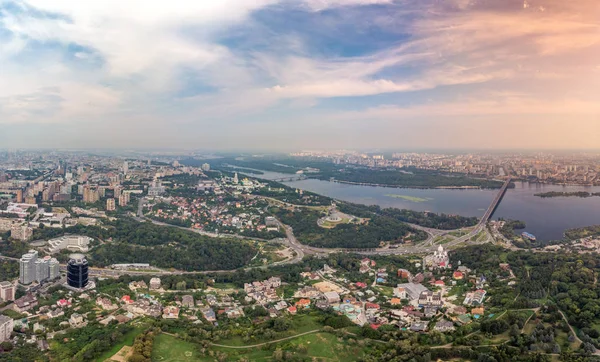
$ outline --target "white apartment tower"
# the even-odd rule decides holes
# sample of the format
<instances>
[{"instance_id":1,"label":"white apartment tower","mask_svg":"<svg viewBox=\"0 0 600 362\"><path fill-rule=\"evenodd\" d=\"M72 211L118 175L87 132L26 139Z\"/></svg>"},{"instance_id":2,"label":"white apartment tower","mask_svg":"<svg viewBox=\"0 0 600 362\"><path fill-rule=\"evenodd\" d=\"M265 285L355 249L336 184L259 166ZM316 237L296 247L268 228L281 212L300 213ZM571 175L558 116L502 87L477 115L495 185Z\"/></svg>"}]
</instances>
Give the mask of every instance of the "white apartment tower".
<instances>
[{"instance_id":1,"label":"white apartment tower","mask_svg":"<svg viewBox=\"0 0 600 362\"><path fill-rule=\"evenodd\" d=\"M20 273L19 282L26 285L31 284L36 278L36 263L38 256L38 252L34 250L30 250L29 252L23 255L19 262L20 266Z\"/></svg>"}]
</instances>

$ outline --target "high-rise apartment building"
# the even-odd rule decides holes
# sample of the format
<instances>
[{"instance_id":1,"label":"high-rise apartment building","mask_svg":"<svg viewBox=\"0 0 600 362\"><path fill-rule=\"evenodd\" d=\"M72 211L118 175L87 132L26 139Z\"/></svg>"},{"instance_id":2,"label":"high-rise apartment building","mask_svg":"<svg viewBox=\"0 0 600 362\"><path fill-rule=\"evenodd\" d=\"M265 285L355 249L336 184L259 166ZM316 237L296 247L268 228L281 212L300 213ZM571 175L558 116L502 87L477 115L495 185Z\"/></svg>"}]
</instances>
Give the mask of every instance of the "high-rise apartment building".
<instances>
[{"instance_id":1,"label":"high-rise apartment building","mask_svg":"<svg viewBox=\"0 0 600 362\"><path fill-rule=\"evenodd\" d=\"M123 164L123 173L126 174L127 174L129 169L128 163L126 160Z\"/></svg>"},{"instance_id":2,"label":"high-rise apartment building","mask_svg":"<svg viewBox=\"0 0 600 362\"><path fill-rule=\"evenodd\" d=\"M30 250L30 251L22 256L19 262L20 267L20 271L19 282L25 285L31 284L35 280L36 276L36 263L38 256L38 252L34 250Z\"/></svg>"},{"instance_id":3,"label":"high-rise apartment building","mask_svg":"<svg viewBox=\"0 0 600 362\"><path fill-rule=\"evenodd\" d=\"M23 198L23 190L21 189L17 189L16 192L16 203L23 203L24 199Z\"/></svg>"},{"instance_id":4,"label":"high-rise apartment building","mask_svg":"<svg viewBox=\"0 0 600 362\"><path fill-rule=\"evenodd\" d=\"M108 198L106 202L106 210L109 211L115 211L116 207L115 203L115 199L113 198Z\"/></svg>"},{"instance_id":5,"label":"high-rise apartment building","mask_svg":"<svg viewBox=\"0 0 600 362\"><path fill-rule=\"evenodd\" d=\"M93 189L89 186L85 186L83 192L83 201L87 203L94 203L100 200L100 195L97 189Z\"/></svg>"},{"instance_id":6,"label":"high-rise apartment building","mask_svg":"<svg viewBox=\"0 0 600 362\"><path fill-rule=\"evenodd\" d=\"M9 317L2 315L0 315L0 343L4 342L9 340L13 331L14 325L13 319Z\"/></svg>"},{"instance_id":7,"label":"high-rise apartment building","mask_svg":"<svg viewBox=\"0 0 600 362\"><path fill-rule=\"evenodd\" d=\"M128 193L122 193L119 197L119 206L125 206L129 203L130 199L130 194Z\"/></svg>"},{"instance_id":8,"label":"high-rise apartment building","mask_svg":"<svg viewBox=\"0 0 600 362\"><path fill-rule=\"evenodd\" d=\"M49 272L49 268L50 256L47 256L43 258L38 258L35 263L36 272L36 276L35 280L40 283L50 278Z\"/></svg>"},{"instance_id":9,"label":"high-rise apartment building","mask_svg":"<svg viewBox=\"0 0 600 362\"><path fill-rule=\"evenodd\" d=\"M60 265L57 259L55 258L51 258L49 262L49 276L50 280L58 279L57 278L61 276L60 275Z\"/></svg>"}]
</instances>

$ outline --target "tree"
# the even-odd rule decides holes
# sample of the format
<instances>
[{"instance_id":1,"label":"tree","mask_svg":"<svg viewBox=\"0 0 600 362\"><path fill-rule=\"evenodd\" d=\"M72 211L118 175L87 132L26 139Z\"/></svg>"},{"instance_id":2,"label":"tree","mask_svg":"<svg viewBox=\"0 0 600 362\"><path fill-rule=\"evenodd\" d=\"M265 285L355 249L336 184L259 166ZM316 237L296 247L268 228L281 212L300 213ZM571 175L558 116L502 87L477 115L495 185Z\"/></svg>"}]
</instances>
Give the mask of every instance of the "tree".
<instances>
[{"instance_id":1,"label":"tree","mask_svg":"<svg viewBox=\"0 0 600 362\"><path fill-rule=\"evenodd\" d=\"M1 351L7 352L12 350L14 346L13 345L11 342L6 341L1 343L0 344L0 348L3 350Z\"/></svg>"},{"instance_id":2,"label":"tree","mask_svg":"<svg viewBox=\"0 0 600 362\"><path fill-rule=\"evenodd\" d=\"M287 331L291 326L291 322L285 318L278 318L273 321L273 328L275 331L280 332Z\"/></svg>"}]
</instances>

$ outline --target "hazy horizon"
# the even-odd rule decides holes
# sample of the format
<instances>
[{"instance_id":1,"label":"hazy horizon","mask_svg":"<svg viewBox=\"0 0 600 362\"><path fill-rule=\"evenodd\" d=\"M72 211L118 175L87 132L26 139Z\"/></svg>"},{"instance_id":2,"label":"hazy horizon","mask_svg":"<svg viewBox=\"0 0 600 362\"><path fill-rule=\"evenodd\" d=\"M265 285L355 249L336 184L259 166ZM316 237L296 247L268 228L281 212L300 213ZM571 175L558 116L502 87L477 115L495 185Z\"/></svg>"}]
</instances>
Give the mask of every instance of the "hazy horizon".
<instances>
[{"instance_id":1,"label":"hazy horizon","mask_svg":"<svg viewBox=\"0 0 600 362\"><path fill-rule=\"evenodd\" d=\"M23 149L88 149L129 150L139 149L296 151L304 149L466 150L483 151L591 151L600 149L600 2L596 0L566 1L556 0L361 0L152 1L0 0L0 117L0 147Z\"/></svg>"}]
</instances>

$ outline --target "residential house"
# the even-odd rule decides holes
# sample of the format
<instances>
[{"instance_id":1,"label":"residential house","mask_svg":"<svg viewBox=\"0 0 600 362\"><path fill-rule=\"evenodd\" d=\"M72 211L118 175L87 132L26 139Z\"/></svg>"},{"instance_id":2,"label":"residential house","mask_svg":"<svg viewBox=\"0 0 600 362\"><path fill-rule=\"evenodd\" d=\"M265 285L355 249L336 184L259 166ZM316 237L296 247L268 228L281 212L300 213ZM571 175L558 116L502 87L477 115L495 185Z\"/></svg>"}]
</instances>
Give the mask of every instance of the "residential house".
<instances>
[{"instance_id":1,"label":"residential house","mask_svg":"<svg viewBox=\"0 0 600 362\"><path fill-rule=\"evenodd\" d=\"M476 308L472 308L471 310L471 314L474 316L483 316L484 314L484 308L482 307L478 307Z\"/></svg>"},{"instance_id":2,"label":"residential house","mask_svg":"<svg viewBox=\"0 0 600 362\"><path fill-rule=\"evenodd\" d=\"M140 280L142 281L133 281L128 284L130 290L135 291L138 289L148 289L148 285L144 282L146 281ZM160 286L160 283L159 284Z\"/></svg>"},{"instance_id":3,"label":"residential house","mask_svg":"<svg viewBox=\"0 0 600 362\"><path fill-rule=\"evenodd\" d=\"M213 323L216 322L216 315L213 309L209 307L205 307L205 308L200 309L201 313L202 313L204 318L209 322Z\"/></svg>"},{"instance_id":4,"label":"residential house","mask_svg":"<svg viewBox=\"0 0 600 362\"><path fill-rule=\"evenodd\" d=\"M464 278L464 274L460 271L455 271L453 274L453 279L458 280L462 280Z\"/></svg>"},{"instance_id":5,"label":"residential house","mask_svg":"<svg viewBox=\"0 0 600 362\"><path fill-rule=\"evenodd\" d=\"M103 310L113 310L117 308L117 306L111 302L111 300L105 297L98 297L96 300L96 304L100 306Z\"/></svg>"},{"instance_id":6,"label":"residential house","mask_svg":"<svg viewBox=\"0 0 600 362\"><path fill-rule=\"evenodd\" d=\"M486 295L486 291L481 289L471 292L466 293L465 298L463 303L464 305L473 306L481 305L483 302Z\"/></svg>"},{"instance_id":7,"label":"residential house","mask_svg":"<svg viewBox=\"0 0 600 362\"><path fill-rule=\"evenodd\" d=\"M310 307L311 302L310 299L301 299L295 303L296 308L302 308L306 309Z\"/></svg>"},{"instance_id":8,"label":"residential house","mask_svg":"<svg viewBox=\"0 0 600 362\"><path fill-rule=\"evenodd\" d=\"M407 297L406 289L403 287L397 286L397 287L393 289L393 295L398 298L402 299L406 299Z\"/></svg>"},{"instance_id":9,"label":"residential house","mask_svg":"<svg viewBox=\"0 0 600 362\"><path fill-rule=\"evenodd\" d=\"M420 294L418 301L418 305L421 307L426 307L424 306L433 307L441 307L443 303L441 293L439 292L425 291Z\"/></svg>"},{"instance_id":10,"label":"residential house","mask_svg":"<svg viewBox=\"0 0 600 362\"><path fill-rule=\"evenodd\" d=\"M49 310L46 314L46 316L50 319L56 318L64 315L65 314L63 310L58 308L57 309Z\"/></svg>"},{"instance_id":11,"label":"residential house","mask_svg":"<svg viewBox=\"0 0 600 362\"><path fill-rule=\"evenodd\" d=\"M192 295L184 295L182 298L182 306L188 308L192 308L195 306L194 299Z\"/></svg>"},{"instance_id":12,"label":"residential house","mask_svg":"<svg viewBox=\"0 0 600 362\"><path fill-rule=\"evenodd\" d=\"M237 307L233 308L226 308L225 311L226 314L229 319L233 319L243 317L244 315L244 313L241 307Z\"/></svg>"},{"instance_id":13,"label":"residential house","mask_svg":"<svg viewBox=\"0 0 600 362\"><path fill-rule=\"evenodd\" d=\"M400 278L407 279L411 279L412 277L412 276L411 272L405 269L398 269L397 274L398 277Z\"/></svg>"},{"instance_id":14,"label":"residential house","mask_svg":"<svg viewBox=\"0 0 600 362\"><path fill-rule=\"evenodd\" d=\"M434 330L441 332L447 332L454 331L455 329L454 324L450 321L443 319L436 323Z\"/></svg>"},{"instance_id":15,"label":"residential house","mask_svg":"<svg viewBox=\"0 0 600 362\"><path fill-rule=\"evenodd\" d=\"M326 299L329 304L339 303L341 299L338 293L333 291L329 291L331 292L325 292L324 295L325 301Z\"/></svg>"},{"instance_id":16,"label":"residential house","mask_svg":"<svg viewBox=\"0 0 600 362\"><path fill-rule=\"evenodd\" d=\"M423 332L427 331L427 323L425 322L420 321L416 321L412 323L410 327L410 330L414 332Z\"/></svg>"},{"instance_id":17,"label":"residential house","mask_svg":"<svg viewBox=\"0 0 600 362\"><path fill-rule=\"evenodd\" d=\"M13 308L16 311L20 313L30 310L34 308L38 305L38 301L34 294L29 293L14 301Z\"/></svg>"},{"instance_id":18,"label":"residential house","mask_svg":"<svg viewBox=\"0 0 600 362\"><path fill-rule=\"evenodd\" d=\"M73 313L69 319L69 324L74 328L79 328L83 326L84 326L85 322L83 315L82 315L78 313Z\"/></svg>"},{"instance_id":19,"label":"residential house","mask_svg":"<svg viewBox=\"0 0 600 362\"><path fill-rule=\"evenodd\" d=\"M176 306L165 306L162 312L162 318L165 319L178 319L179 317L179 308Z\"/></svg>"}]
</instances>

